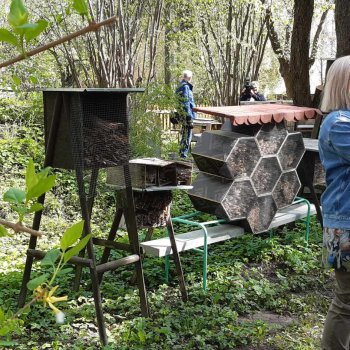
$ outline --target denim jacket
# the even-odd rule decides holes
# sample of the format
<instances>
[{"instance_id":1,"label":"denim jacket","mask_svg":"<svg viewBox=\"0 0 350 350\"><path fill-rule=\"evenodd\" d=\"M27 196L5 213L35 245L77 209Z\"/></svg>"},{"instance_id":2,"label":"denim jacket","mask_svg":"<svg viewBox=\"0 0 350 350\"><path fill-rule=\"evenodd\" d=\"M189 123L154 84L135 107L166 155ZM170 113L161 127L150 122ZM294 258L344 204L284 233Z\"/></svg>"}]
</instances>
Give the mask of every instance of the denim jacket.
<instances>
[{"instance_id":1,"label":"denim jacket","mask_svg":"<svg viewBox=\"0 0 350 350\"><path fill-rule=\"evenodd\" d=\"M181 99L181 103L183 106L184 111L187 117L191 119L195 119L196 117L196 113L192 109L196 106L194 100L192 91L194 86L185 80L181 80L179 87L176 90L176 94L178 94Z\"/></svg>"},{"instance_id":2,"label":"denim jacket","mask_svg":"<svg viewBox=\"0 0 350 350\"><path fill-rule=\"evenodd\" d=\"M324 227L340 229L350 229L350 110L338 110L330 113L325 119L321 127L319 139L319 148L321 160L326 172L326 182L327 186L321 198L323 215Z\"/></svg>"}]
</instances>

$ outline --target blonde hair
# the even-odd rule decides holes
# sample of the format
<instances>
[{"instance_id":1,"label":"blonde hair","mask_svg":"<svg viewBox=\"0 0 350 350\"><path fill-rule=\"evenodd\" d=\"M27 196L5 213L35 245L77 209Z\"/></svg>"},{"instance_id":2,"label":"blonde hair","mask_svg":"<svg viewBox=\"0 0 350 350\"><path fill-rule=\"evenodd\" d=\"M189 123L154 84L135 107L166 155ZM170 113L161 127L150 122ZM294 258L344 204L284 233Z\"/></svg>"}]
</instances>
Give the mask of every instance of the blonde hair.
<instances>
[{"instance_id":1,"label":"blonde hair","mask_svg":"<svg viewBox=\"0 0 350 350\"><path fill-rule=\"evenodd\" d=\"M345 109L350 109L350 56L344 56L334 61L329 70L327 74L325 87L323 91L323 95L321 105L320 107L322 112L329 112L334 110Z\"/></svg>"}]
</instances>

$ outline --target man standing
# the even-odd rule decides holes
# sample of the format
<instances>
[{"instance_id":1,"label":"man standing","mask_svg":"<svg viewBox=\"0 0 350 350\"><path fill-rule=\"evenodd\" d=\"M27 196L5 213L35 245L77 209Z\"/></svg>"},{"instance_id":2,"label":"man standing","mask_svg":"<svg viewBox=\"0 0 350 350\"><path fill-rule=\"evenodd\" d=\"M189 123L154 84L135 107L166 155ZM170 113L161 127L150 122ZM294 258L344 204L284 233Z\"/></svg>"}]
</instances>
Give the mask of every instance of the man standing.
<instances>
[{"instance_id":1,"label":"man standing","mask_svg":"<svg viewBox=\"0 0 350 350\"><path fill-rule=\"evenodd\" d=\"M191 84L192 78L192 72L188 70L185 70L180 84L176 90L176 94L179 96L182 109L179 113L181 117L180 119L182 124L182 133L180 145L180 158L187 158L192 138L193 121L196 117L196 113L192 110L195 106L192 90L193 90L193 85Z\"/></svg>"}]
</instances>

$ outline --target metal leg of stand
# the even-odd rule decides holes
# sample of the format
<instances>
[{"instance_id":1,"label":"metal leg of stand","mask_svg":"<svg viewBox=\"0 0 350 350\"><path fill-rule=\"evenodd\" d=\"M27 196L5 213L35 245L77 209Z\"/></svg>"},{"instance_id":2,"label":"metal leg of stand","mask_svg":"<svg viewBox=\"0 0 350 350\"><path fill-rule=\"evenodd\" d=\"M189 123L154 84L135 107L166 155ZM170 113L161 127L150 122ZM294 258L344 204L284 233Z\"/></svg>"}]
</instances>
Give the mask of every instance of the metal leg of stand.
<instances>
[{"instance_id":1,"label":"metal leg of stand","mask_svg":"<svg viewBox=\"0 0 350 350\"><path fill-rule=\"evenodd\" d=\"M176 244L174 231L173 226L173 225L170 217L167 222L167 227L170 240L172 249L172 255L175 263L177 275L179 282L180 289L183 301L187 301L188 299L188 295L185 283L180 257L178 252Z\"/></svg>"}]
</instances>

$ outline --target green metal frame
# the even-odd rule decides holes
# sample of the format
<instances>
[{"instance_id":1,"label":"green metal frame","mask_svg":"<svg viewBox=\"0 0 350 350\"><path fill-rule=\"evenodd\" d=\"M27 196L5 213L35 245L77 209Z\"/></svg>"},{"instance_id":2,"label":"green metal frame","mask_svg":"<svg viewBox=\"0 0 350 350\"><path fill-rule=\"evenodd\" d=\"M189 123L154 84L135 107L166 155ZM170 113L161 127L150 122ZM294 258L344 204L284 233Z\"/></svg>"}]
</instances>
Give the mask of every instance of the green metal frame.
<instances>
[{"instance_id":1,"label":"green metal frame","mask_svg":"<svg viewBox=\"0 0 350 350\"><path fill-rule=\"evenodd\" d=\"M208 260L208 243L207 245L208 234L207 227L213 225L218 225L222 224L229 223L229 221L222 219L213 220L201 223L194 221L189 220L189 219L204 213L197 211L192 213L180 216L172 219L172 223L179 223L192 226L197 226L203 230L204 238L204 242L203 249L195 248L191 250L193 250L202 254L203 254L203 290L207 290L207 282ZM292 204L304 203L307 204L307 216L301 220L306 223L305 244L307 247L310 233L310 219L311 207L310 203L306 198L296 197ZM167 284L169 281L169 254L165 258L165 278ZM273 234L273 228L270 232L270 238Z\"/></svg>"},{"instance_id":2,"label":"green metal frame","mask_svg":"<svg viewBox=\"0 0 350 350\"><path fill-rule=\"evenodd\" d=\"M307 205L307 214L305 218L299 219L304 222L306 226L304 239L305 247L309 246L308 245L310 233L311 212L311 203L306 199L302 197L296 197L292 204L294 204L303 203ZM274 234L275 229L274 228L270 230L269 229L270 238L272 238Z\"/></svg>"}]
</instances>

